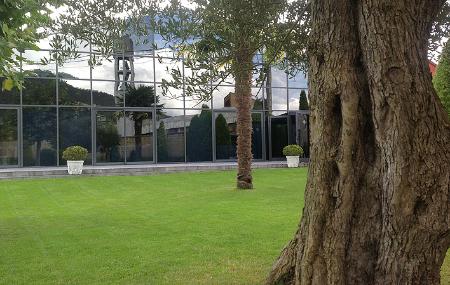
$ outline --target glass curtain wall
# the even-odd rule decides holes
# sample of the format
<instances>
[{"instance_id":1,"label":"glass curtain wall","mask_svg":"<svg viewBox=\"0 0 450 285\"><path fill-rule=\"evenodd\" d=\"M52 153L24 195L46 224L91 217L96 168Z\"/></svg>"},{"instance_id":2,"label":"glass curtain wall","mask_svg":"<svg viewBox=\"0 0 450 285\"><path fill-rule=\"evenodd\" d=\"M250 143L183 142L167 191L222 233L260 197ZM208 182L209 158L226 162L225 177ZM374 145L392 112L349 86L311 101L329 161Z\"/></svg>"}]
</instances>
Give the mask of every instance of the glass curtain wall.
<instances>
[{"instance_id":1,"label":"glass curtain wall","mask_svg":"<svg viewBox=\"0 0 450 285\"><path fill-rule=\"evenodd\" d=\"M50 58L59 52L46 49L23 52L22 70L27 72L22 90L0 91L0 124L4 126L0 132L0 165L37 166L58 166L66 163L62 158L62 153L68 146L79 145L88 149L89 155L85 164L120 163L160 163L236 160L236 100L234 92L234 81L232 77L218 85L213 81L207 87L216 87L210 99L203 96L185 97L186 90L193 87L183 84L182 89L169 88L166 93L161 86L164 80L170 80L172 70L179 70L181 75L193 73L184 66L183 61L175 57L173 52L166 50L153 50L150 43L146 49L133 43L124 51L118 51L108 58L103 58L89 46L80 48L79 54L58 65L54 63L42 64L41 58ZM304 107L304 97L307 98L307 78L301 73L292 78L282 69L273 66L262 86L255 79L252 84L253 106L253 130L252 149L254 159L267 160L281 157L281 150L289 142L299 143L309 154L309 116ZM295 132L290 136L285 118L295 112L303 114L290 121L295 125ZM98 61L92 68L89 63L94 56Z\"/></svg>"},{"instance_id":2,"label":"glass curtain wall","mask_svg":"<svg viewBox=\"0 0 450 285\"><path fill-rule=\"evenodd\" d=\"M19 147L18 140L18 109L0 109L0 167L15 166L19 165L18 148Z\"/></svg>"}]
</instances>

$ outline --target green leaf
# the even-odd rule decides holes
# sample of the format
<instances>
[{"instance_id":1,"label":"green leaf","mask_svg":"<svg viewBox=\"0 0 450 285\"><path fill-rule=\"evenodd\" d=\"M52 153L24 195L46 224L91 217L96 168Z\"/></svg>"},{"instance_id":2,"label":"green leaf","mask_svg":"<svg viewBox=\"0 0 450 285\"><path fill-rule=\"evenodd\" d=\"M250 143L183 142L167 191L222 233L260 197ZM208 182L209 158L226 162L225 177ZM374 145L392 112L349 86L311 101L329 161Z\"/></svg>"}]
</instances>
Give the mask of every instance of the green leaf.
<instances>
[{"instance_id":1,"label":"green leaf","mask_svg":"<svg viewBox=\"0 0 450 285\"><path fill-rule=\"evenodd\" d=\"M5 90L10 91L14 86L14 82L13 80L8 78L8 79L3 80L2 85L2 90Z\"/></svg>"}]
</instances>

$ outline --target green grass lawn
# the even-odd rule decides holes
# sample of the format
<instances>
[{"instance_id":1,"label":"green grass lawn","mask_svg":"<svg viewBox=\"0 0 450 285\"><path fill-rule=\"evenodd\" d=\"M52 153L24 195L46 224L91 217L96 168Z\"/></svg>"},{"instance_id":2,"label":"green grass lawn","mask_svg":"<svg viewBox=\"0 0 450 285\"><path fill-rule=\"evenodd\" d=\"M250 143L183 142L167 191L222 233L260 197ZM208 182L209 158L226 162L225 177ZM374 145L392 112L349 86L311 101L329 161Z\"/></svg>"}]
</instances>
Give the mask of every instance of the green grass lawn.
<instances>
[{"instance_id":1,"label":"green grass lawn","mask_svg":"<svg viewBox=\"0 0 450 285\"><path fill-rule=\"evenodd\" d=\"M282 247L292 236L296 228L303 203L303 192L306 181L306 169L266 169L255 171L255 191L234 191L234 172L186 173L136 177L82 177L51 179L0 181L0 284L261 284ZM443 284L450 284L450 255L443 267Z\"/></svg>"}]
</instances>

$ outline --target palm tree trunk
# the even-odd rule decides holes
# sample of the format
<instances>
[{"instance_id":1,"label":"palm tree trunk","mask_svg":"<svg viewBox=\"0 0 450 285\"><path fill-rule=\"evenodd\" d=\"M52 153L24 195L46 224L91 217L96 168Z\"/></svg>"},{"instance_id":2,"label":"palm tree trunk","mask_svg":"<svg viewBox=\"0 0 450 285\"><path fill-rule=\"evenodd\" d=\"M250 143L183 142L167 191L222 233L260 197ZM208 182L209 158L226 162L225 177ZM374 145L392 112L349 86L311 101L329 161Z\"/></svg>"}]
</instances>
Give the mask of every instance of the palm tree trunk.
<instances>
[{"instance_id":1,"label":"palm tree trunk","mask_svg":"<svg viewBox=\"0 0 450 285\"><path fill-rule=\"evenodd\" d=\"M238 162L237 185L238 189L253 189L251 168L252 158L252 118L251 114L252 108L251 79L252 81L252 54L249 48L242 45L233 64L233 69L236 81L235 94L237 101L237 154Z\"/></svg>"}]
</instances>

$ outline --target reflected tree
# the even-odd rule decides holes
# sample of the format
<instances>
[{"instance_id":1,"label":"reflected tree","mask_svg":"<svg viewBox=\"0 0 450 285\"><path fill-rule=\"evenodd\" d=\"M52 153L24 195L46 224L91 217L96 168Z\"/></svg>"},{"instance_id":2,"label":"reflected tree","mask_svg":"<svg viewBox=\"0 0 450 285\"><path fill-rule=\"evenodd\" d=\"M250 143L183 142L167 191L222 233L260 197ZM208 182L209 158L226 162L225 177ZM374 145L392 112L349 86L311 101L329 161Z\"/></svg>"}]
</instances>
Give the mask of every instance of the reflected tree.
<instances>
[{"instance_id":1,"label":"reflected tree","mask_svg":"<svg viewBox=\"0 0 450 285\"><path fill-rule=\"evenodd\" d=\"M309 106L306 93L305 90L302 90L300 94L299 103L299 110L309 110Z\"/></svg>"},{"instance_id":2,"label":"reflected tree","mask_svg":"<svg viewBox=\"0 0 450 285\"><path fill-rule=\"evenodd\" d=\"M203 109L200 114L192 117L189 127L187 135L187 152L189 161L209 161L213 158L211 157L212 151L212 136L211 138L212 128L211 123L212 117L212 113L207 105L202 105Z\"/></svg>"},{"instance_id":3,"label":"reflected tree","mask_svg":"<svg viewBox=\"0 0 450 285\"><path fill-rule=\"evenodd\" d=\"M158 161L162 161L163 162L168 160L168 146L167 142L168 142L167 134L164 122L162 120L157 130L157 145Z\"/></svg>"},{"instance_id":4,"label":"reflected tree","mask_svg":"<svg viewBox=\"0 0 450 285\"><path fill-rule=\"evenodd\" d=\"M132 85L127 85L125 95L124 97L125 101L125 105L128 107L152 107L156 104L158 108L163 108L163 104L158 104L159 100L159 96L155 94L154 88L151 86L147 86L143 85L136 87ZM149 112L135 111L127 111L126 116L134 122L134 135L136 150L135 148L135 153L136 159L140 160L142 156L142 137L141 137L143 126L143 122L148 119L151 119ZM124 98L120 99L120 104L123 105L123 99Z\"/></svg>"},{"instance_id":5,"label":"reflected tree","mask_svg":"<svg viewBox=\"0 0 450 285\"><path fill-rule=\"evenodd\" d=\"M30 162L23 162L26 164L30 163L36 166L52 165L57 161L52 157L56 158L55 145L56 147L56 110L53 108L28 108L23 111L23 123L24 121L23 134L24 140L29 146L35 145L36 156L33 163L30 155ZM50 143L51 148L43 152L42 147L44 142ZM41 160L44 155L44 161ZM23 160L27 160L26 156ZM48 158L49 155L53 158Z\"/></svg>"},{"instance_id":6,"label":"reflected tree","mask_svg":"<svg viewBox=\"0 0 450 285\"><path fill-rule=\"evenodd\" d=\"M231 143L231 136L226 119L225 118L222 114L219 114L216 119L215 121L216 133L216 143L217 149L216 151L217 159L227 159L230 157Z\"/></svg>"},{"instance_id":7,"label":"reflected tree","mask_svg":"<svg viewBox=\"0 0 450 285\"><path fill-rule=\"evenodd\" d=\"M106 121L107 122L98 123L97 128L97 145L100 145L104 149L105 155L105 160L113 162L114 161L118 161L118 158L120 158L118 147L120 144L120 136L117 130L117 126L114 122Z\"/></svg>"}]
</instances>

